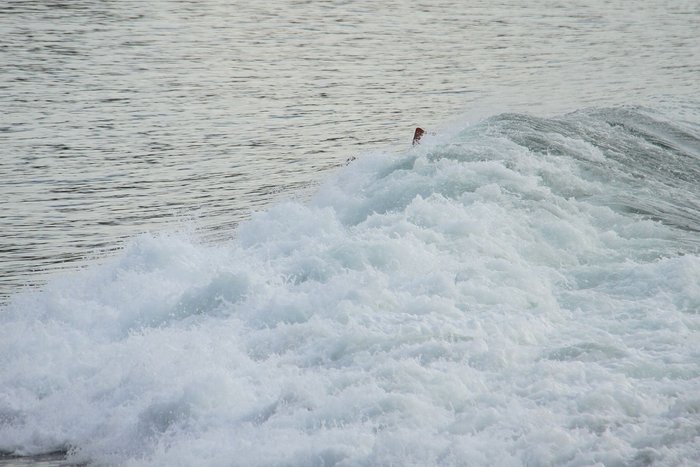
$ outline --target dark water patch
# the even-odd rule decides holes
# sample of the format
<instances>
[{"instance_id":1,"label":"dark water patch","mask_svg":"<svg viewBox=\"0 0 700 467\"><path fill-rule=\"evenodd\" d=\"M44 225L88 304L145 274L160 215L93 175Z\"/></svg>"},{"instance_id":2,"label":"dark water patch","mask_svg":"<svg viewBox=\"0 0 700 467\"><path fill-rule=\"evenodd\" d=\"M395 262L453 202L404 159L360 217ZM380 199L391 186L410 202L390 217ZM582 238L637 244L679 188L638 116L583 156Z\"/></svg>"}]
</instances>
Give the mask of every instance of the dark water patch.
<instances>
[{"instance_id":1,"label":"dark water patch","mask_svg":"<svg viewBox=\"0 0 700 467\"><path fill-rule=\"evenodd\" d=\"M87 466L87 463L78 463L69 461L67 457L68 451L57 451L49 453L29 456L19 456L8 453L4 453L0 451L0 466L5 467L80 467Z\"/></svg>"}]
</instances>

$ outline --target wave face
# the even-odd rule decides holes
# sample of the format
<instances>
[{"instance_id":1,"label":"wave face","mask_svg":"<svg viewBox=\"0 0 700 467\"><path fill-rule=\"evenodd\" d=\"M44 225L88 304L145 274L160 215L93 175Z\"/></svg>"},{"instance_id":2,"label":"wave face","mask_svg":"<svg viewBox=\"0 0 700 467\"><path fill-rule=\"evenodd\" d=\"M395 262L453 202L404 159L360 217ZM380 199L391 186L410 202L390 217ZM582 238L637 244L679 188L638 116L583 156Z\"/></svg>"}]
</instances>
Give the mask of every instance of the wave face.
<instances>
[{"instance_id":1,"label":"wave face","mask_svg":"<svg viewBox=\"0 0 700 467\"><path fill-rule=\"evenodd\" d=\"M235 239L220 245L202 245L184 235L136 237L118 257L75 273L58 276L41 289L18 295L0 312L0 450L25 455L65 450L72 461L145 465L560 465L676 465L700 460L697 442L700 431L700 195L700 127L692 115L673 120L647 108L591 109L551 119L512 114L494 116L449 137L429 136L420 147L398 154L366 154L328 178L310 202L286 202L256 215L238 228Z\"/></svg>"}]
</instances>

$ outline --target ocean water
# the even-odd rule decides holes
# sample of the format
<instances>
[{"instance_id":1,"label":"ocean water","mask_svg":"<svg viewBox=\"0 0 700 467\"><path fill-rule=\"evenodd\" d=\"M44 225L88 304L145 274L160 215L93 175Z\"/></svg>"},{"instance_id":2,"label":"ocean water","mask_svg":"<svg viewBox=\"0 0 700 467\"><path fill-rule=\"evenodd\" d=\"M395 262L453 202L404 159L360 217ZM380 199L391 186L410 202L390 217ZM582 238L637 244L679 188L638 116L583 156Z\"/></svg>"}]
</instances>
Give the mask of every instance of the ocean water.
<instances>
[{"instance_id":1,"label":"ocean water","mask_svg":"<svg viewBox=\"0 0 700 467\"><path fill-rule=\"evenodd\" d=\"M3 0L0 4L0 192L3 207L0 211L0 303L26 284L41 284L56 270L71 269L87 258L105 256L139 233L164 230L190 222L206 241L227 240L238 223L276 200L308 196L329 170L368 150L406 148L416 125L437 131L465 125L502 112L523 112L549 117L590 107L608 108L621 105L670 107L670 116L684 120L683 109L697 100L700 51L697 2L672 1L559 3L553 2L436 1L234 2L218 0L177 1Z\"/></svg>"},{"instance_id":2,"label":"ocean water","mask_svg":"<svg viewBox=\"0 0 700 467\"><path fill-rule=\"evenodd\" d=\"M700 100L700 9L695 2L465 3L276 2L266 5L162 0L148 3L9 1L0 10L2 94L0 188L3 197L0 330L0 465L572 465L694 465L700 462ZM415 125L430 129L420 146L409 146Z\"/></svg>"}]
</instances>

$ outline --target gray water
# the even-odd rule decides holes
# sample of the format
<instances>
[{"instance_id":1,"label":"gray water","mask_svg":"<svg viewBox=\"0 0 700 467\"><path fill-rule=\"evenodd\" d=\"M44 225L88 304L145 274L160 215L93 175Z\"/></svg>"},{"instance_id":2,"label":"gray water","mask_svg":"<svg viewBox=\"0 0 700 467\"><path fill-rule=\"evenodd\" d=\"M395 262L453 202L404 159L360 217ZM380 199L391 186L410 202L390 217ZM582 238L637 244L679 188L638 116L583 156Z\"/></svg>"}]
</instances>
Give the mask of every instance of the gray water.
<instances>
[{"instance_id":1,"label":"gray water","mask_svg":"<svg viewBox=\"0 0 700 467\"><path fill-rule=\"evenodd\" d=\"M408 146L414 125L438 130L454 121L472 121L505 110L551 115L591 106L642 105L673 108L679 117L700 91L700 4L694 1L596 2L389 1L277 2L179 1L1 1L0 8L0 197L4 204L0 213L0 297L5 298L24 284L40 283L51 270L75 267L83 258L103 255L137 233L192 225L207 242L230 238L237 223L281 197L304 196L329 171L351 157L376 148Z\"/></svg>"},{"instance_id":2,"label":"gray water","mask_svg":"<svg viewBox=\"0 0 700 467\"><path fill-rule=\"evenodd\" d=\"M343 2L278 2L262 5L217 1L0 1L0 303L0 465L124 464L177 465L376 464L564 465L677 465L697 461L699 268L700 6L697 2ZM432 133L417 149L409 149L413 128L420 125ZM186 231L172 236L135 235L166 230ZM18 294L25 285L41 286L41 292ZM83 266L83 274L61 273Z\"/></svg>"}]
</instances>

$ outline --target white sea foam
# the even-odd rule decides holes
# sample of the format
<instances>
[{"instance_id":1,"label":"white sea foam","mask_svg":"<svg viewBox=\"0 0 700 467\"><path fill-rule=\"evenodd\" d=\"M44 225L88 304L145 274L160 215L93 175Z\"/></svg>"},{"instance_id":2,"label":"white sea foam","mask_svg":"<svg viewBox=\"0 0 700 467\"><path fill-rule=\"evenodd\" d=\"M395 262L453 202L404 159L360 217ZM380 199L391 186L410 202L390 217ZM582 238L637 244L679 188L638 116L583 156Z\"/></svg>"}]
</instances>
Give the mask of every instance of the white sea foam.
<instances>
[{"instance_id":1,"label":"white sea foam","mask_svg":"<svg viewBox=\"0 0 700 467\"><path fill-rule=\"evenodd\" d=\"M454 138L427 137L424 145L401 154L367 154L328 178L309 203L286 202L253 216L226 245L202 245L184 235L146 235L134 239L117 258L53 280L40 291L17 295L0 314L0 449L26 455L68 448L72 460L139 465L599 465L691 464L700 460L700 262L696 233L674 222L680 217L662 209L664 200L686 190L678 205L697 201L698 189L648 178L649 194L635 184L633 174L646 168L624 165L627 159L643 160L632 144L638 137L605 123L619 114L590 112L554 121L502 115L470 127ZM698 170L698 154L687 154L686 169Z\"/></svg>"}]
</instances>

